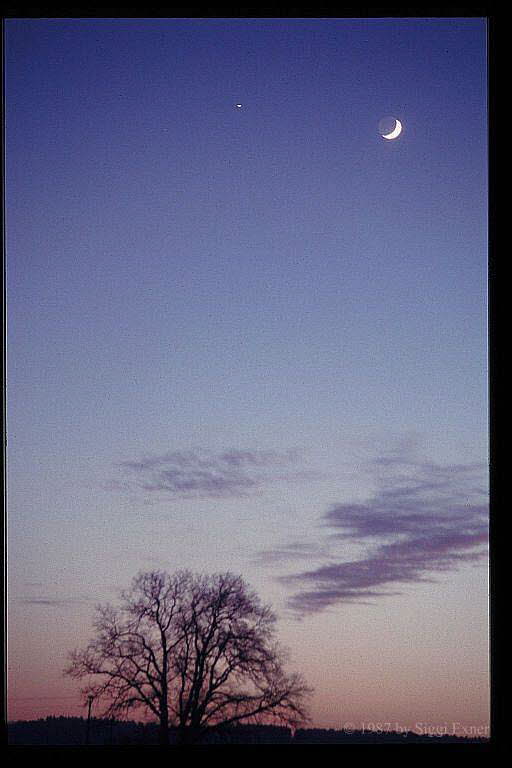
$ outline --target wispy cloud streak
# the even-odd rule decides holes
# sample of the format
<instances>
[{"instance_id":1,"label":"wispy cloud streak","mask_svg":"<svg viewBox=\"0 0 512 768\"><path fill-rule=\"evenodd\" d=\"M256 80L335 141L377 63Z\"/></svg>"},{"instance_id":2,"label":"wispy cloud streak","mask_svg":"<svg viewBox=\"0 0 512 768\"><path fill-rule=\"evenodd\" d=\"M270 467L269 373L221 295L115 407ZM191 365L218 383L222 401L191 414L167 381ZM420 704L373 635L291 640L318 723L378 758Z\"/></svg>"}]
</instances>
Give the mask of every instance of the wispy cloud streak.
<instances>
[{"instance_id":1,"label":"wispy cloud streak","mask_svg":"<svg viewBox=\"0 0 512 768\"><path fill-rule=\"evenodd\" d=\"M89 597L23 597L13 598L14 602L25 605L39 606L47 608L65 608L83 603L89 603L93 601L93 598Z\"/></svg>"},{"instance_id":2,"label":"wispy cloud streak","mask_svg":"<svg viewBox=\"0 0 512 768\"><path fill-rule=\"evenodd\" d=\"M314 542L303 542L297 541L276 548L265 550L261 550L254 559L254 564L264 566L278 564L282 564L286 562L305 560L311 561L314 558L324 558L328 553L328 547Z\"/></svg>"},{"instance_id":3,"label":"wispy cloud streak","mask_svg":"<svg viewBox=\"0 0 512 768\"><path fill-rule=\"evenodd\" d=\"M157 456L147 457L137 461L125 461L118 464L124 476L121 482L114 484L116 488L135 489L151 494L159 493L169 497L226 497L247 495L256 492L264 485L281 480L297 480L304 479L313 474L299 471L293 472L291 466L298 460L295 452L232 450L215 453L205 449L197 449L185 452L172 452Z\"/></svg>"},{"instance_id":4,"label":"wispy cloud streak","mask_svg":"<svg viewBox=\"0 0 512 768\"><path fill-rule=\"evenodd\" d=\"M289 598L289 607L299 615L316 612L337 604L349 602L365 602L369 599L397 593L402 585L435 580L437 574L455 569L464 563L477 561L485 557L488 538L488 512L485 467L480 464L442 466L394 455L380 457L371 464L377 488L375 494L365 502L356 504L344 503L333 506L322 516L322 523L329 531L325 538L333 545L351 543L364 546L363 556L346 561L339 557L319 567L284 576L280 580L297 591Z\"/></svg>"}]
</instances>

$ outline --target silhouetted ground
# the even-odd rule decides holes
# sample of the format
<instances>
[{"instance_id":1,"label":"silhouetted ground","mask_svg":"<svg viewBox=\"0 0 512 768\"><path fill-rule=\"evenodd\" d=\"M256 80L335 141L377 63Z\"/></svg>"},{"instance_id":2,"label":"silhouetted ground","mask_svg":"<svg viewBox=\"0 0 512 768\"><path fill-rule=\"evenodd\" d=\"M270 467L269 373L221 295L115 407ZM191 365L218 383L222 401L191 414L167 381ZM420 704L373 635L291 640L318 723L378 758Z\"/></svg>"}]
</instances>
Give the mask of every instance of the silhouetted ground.
<instances>
[{"instance_id":1,"label":"silhouetted ground","mask_svg":"<svg viewBox=\"0 0 512 768\"><path fill-rule=\"evenodd\" d=\"M88 735L87 722L84 718L68 717L48 717L34 721L17 721L8 724L8 741L10 745L36 746L83 746L88 742L91 746L130 745L156 745L158 741L158 727L154 724L129 721L111 721L91 718ZM340 730L315 728L297 730L294 735L287 727L257 725L241 725L224 730L212 732L203 740L203 744L278 744L283 745L381 743L487 743L487 738L464 738L451 735L433 736L421 735L412 732L402 733L376 733L355 731L350 733ZM176 730L170 729L171 744L175 742Z\"/></svg>"}]
</instances>

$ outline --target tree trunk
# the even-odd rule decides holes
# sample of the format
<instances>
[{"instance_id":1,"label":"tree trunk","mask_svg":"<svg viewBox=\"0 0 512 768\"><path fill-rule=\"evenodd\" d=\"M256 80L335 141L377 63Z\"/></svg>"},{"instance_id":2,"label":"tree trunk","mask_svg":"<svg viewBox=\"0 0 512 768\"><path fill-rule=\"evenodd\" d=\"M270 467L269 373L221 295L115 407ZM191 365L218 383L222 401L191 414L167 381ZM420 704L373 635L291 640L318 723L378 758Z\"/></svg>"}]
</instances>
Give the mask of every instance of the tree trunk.
<instances>
[{"instance_id":1,"label":"tree trunk","mask_svg":"<svg viewBox=\"0 0 512 768\"><path fill-rule=\"evenodd\" d=\"M169 737L169 731L168 724L161 719L159 730L159 744L163 746L169 746L170 742Z\"/></svg>"},{"instance_id":2,"label":"tree trunk","mask_svg":"<svg viewBox=\"0 0 512 768\"><path fill-rule=\"evenodd\" d=\"M166 642L165 634L162 632L161 636L163 652L162 686L160 704L160 717L159 740L159 744L163 746L169 746L170 742L169 737L169 720L168 697L168 689L167 680L168 662Z\"/></svg>"}]
</instances>

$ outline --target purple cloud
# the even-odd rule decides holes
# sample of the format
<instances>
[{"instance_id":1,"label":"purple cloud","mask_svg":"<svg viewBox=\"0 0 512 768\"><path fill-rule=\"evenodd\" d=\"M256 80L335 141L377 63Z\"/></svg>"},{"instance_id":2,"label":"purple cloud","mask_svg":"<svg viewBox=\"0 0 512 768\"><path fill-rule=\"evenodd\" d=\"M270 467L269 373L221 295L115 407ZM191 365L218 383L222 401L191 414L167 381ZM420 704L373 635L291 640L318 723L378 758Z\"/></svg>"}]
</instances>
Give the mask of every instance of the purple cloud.
<instances>
[{"instance_id":1,"label":"purple cloud","mask_svg":"<svg viewBox=\"0 0 512 768\"><path fill-rule=\"evenodd\" d=\"M138 461L126 461L119 463L125 477L122 482L110 487L129 488L178 497L223 497L240 496L255 492L264 485L277 480L301 480L313 475L305 472L292 472L287 468L297 460L295 452L285 452L237 450L231 450L218 453L203 449L197 449L186 452L171 452L163 455L144 458Z\"/></svg>"},{"instance_id":2,"label":"purple cloud","mask_svg":"<svg viewBox=\"0 0 512 768\"><path fill-rule=\"evenodd\" d=\"M467 562L477 562L486 556L488 536L488 511L484 465L476 464L444 466L394 456L378 458L372 465L377 492L365 502L336 504L323 515L322 522L330 531L326 539L331 543L353 542L364 546L363 556L347 561L332 561L319 567L281 577L280 581L298 590L289 598L289 607L298 614L317 612L340 603L357 602L398 593L396 589L401 585L435 580L436 574L452 570Z\"/></svg>"}]
</instances>

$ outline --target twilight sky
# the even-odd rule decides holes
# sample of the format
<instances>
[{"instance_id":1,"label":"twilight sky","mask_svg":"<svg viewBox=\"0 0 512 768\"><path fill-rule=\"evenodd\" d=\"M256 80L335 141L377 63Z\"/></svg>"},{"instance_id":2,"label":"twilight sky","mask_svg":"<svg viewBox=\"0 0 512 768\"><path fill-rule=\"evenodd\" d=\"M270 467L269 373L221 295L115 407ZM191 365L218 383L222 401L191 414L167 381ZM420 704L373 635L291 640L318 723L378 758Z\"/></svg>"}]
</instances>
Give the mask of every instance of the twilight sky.
<instances>
[{"instance_id":1,"label":"twilight sky","mask_svg":"<svg viewBox=\"0 0 512 768\"><path fill-rule=\"evenodd\" d=\"M290 648L292 663L315 689L313 723L326 727L373 722L486 725L488 721L487 532L487 144L485 19L455 19L327 19L7 20L5 26L7 327L8 355L9 719L82 712L75 682L61 678L67 652L89 640L94 604L115 599L139 569L231 570L242 574L279 615L280 640ZM401 119L404 131L394 142L380 138L377 124L386 114Z\"/></svg>"}]
</instances>

